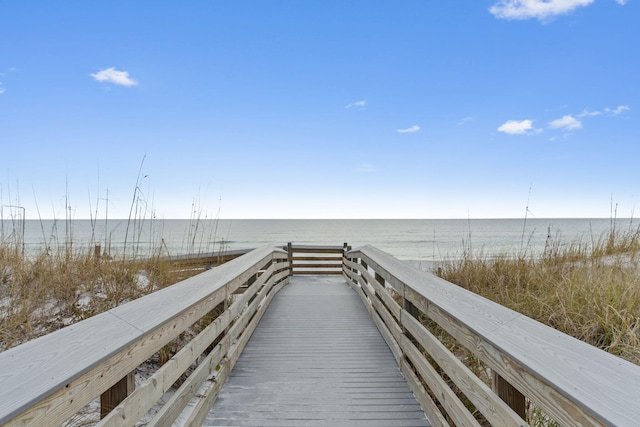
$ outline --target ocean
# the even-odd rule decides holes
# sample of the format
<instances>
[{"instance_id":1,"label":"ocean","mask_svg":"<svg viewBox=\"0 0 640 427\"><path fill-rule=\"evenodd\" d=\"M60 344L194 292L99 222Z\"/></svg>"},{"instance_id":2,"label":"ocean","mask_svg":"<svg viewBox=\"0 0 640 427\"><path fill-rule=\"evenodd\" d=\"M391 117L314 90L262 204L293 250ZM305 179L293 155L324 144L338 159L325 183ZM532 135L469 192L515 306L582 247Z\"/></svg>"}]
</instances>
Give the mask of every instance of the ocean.
<instances>
[{"instance_id":1,"label":"ocean","mask_svg":"<svg viewBox=\"0 0 640 427\"><path fill-rule=\"evenodd\" d=\"M480 250L486 255L526 252L533 255L542 251L549 236L567 243L578 241L588 243L599 238L614 226L620 229L638 226L630 219L541 219L537 218L519 219L428 219L306 220L226 220L169 220L149 219L141 221L113 220L103 221L79 220L18 220L5 218L0 223L0 241L24 246L25 254L36 254L48 248L54 250L67 247L70 243L75 250L93 250L95 245L100 245L104 253L146 256L159 251L163 255L173 255L254 248L266 245L282 246L289 242L314 245L341 245L346 242L353 247L369 244L377 247L400 259L432 262L458 257L469 247L477 254Z\"/></svg>"}]
</instances>

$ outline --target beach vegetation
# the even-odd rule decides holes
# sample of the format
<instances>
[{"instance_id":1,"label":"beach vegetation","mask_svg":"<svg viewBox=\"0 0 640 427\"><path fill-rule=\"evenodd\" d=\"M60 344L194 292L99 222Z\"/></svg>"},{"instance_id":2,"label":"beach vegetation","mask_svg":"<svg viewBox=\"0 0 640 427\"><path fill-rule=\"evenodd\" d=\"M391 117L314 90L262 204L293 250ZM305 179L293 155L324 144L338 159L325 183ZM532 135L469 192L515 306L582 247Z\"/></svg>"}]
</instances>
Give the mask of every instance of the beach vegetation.
<instances>
[{"instance_id":1,"label":"beach vegetation","mask_svg":"<svg viewBox=\"0 0 640 427\"><path fill-rule=\"evenodd\" d=\"M436 273L443 278L572 336L632 362L640 365L640 229L618 230L613 228L602 236L587 241L565 242L558 236L549 236L542 254L519 253L514 255L497 255L485 256L481 250L473 252L466 249L461 257L437 263Z\"/></svg>"},{"instance_id":2,"label":"beach vegetation","mask_svg":"<svg viewBox=\"0 0 640 427\"><path fill-rule=\"evenodd\" d=\"M560 235L549 234L542 253L532 253L524 248L516 254L488 255L481 249L472 251L469 245L460 256L435 264L434 271L438 276L567 334L640 366L640 229L630 228L623 230L612 227L607 233L584 241L564 241ZM442 331L432 327L434 333L456 353L461 360L473 361L471 369L489 385L491 380L490 370ZM531 426L559 426L531 402L527 401L527 420Z\"/></svg>"},{"instance_id":3,"label":"beach vegetation","mask_svg":"<svg viewBox=\"0 0 640 427\"><path fill-rule=\"evenodd\" d=\"M128 260L123 258L105 259L88 250L67 251L63 250L54 252L44 251L33 256L25 257L11 245L0 245L0 352L6 349L103 312L172 284L185 277L185 269L175 269L170 261L158 256Z\"/></svg>"}]
</instances>

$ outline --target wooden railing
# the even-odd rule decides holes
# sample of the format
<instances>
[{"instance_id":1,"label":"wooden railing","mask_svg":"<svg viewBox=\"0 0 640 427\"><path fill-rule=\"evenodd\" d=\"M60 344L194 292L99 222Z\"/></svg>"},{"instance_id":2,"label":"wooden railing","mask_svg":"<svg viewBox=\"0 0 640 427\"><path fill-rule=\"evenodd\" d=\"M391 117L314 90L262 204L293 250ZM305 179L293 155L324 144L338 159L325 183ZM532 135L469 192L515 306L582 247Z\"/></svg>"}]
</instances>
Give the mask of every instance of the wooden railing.
<instances>
[{"instance_id":1,"label":"wooden railing","mask_svg":"<svg viewBox=\"0 0 640 427\"><path fill-rule=\"evenodd\" d=\"M430 274L419 271L373 247L366 246L349 252L345 256L344 274L347 280L360 295L396 358L401 369L433 425L479 426L486 421L495 426L526 426L524 419L525 400L562 425L569 426L640 426L640 367L589 345ZM492 388L473 373L460 359L475 357L493 372ZM455 344L466 349L469 354L455 354L450 350Z\"/></svg>"},{"instance_id":2,"label":"wooden railing","mask_svg":"<svg viewBox=\"0 0 640 427\"><path fill-rule=\"evenodd\" d=\"M168 262L179 268L188 268L206 270L223 264L229 261L251 252L254 249L240 249L236 250L227 250L223 251L193 254L177 255L164 257L160 257L160 261Z\"/></svg>"},{"instance_id":3,"label":"wooden railing","mask_svg":"<svg viewBox=\"0 0 640 427\"><path fill-rule=\"evenodd\" d=\"M348 246L346 243L342 246L321 246L295 245L289 242L286 248L288 253L291 274L295 275L308 274L306 275L331 274L342 274L343 255Z\"/></svg>"},{"instance_id":4,"label":"wooden railing","mask_svg":"<svg viewBox=\"0 0 640 427\"><path fill-rule=\"evenodd\" d=\"M221 387L275 293L288 283L289 267L287 252L274 248L260 248L211 270L139 299L4 352L0 353L0 425L24 425L45 426L62 424L96 398L101 397L103 418L98 425L132 425L145 414L196 361L197 366L147 425L170 426L197 393L199 398L185 425L201 425ZM133 370L178 337L184 338L193 331L197 334L137 389L131 390Z\"/></svg>"}]
</instances>

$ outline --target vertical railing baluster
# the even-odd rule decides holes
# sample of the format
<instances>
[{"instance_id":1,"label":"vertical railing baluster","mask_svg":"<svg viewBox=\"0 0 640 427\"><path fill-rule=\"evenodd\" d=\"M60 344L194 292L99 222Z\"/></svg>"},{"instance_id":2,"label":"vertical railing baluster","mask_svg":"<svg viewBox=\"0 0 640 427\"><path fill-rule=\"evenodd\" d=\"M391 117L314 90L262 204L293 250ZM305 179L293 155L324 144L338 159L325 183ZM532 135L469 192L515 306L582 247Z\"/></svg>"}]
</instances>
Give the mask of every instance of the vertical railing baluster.
<instances>
[{"instance_id":1,"label":"vertical railing baluster","mask_svg":"<svg viewBox=\"0 0 640 427\"><path fill-rule=\"evenodd\" d=\"M104 418L130 394L135 390L135 372L130 372L130 373L104 392L100 397L100 419Z\"/></svg>"},{"instance_id":2,"label":"vertical railing baluster","mask_svg":"<svg viewBox=\"0 0 640 427\"><path fill-rule=\"evenodd\" d=\"M287 247L288 258L289 264L289 276L292 276L293 274L293 255L292 242L288 242Z\"/></svg>"},{"instance_id":3,"label":"vertical railing baluster","mask_svg":"<svg viewBox=\"0 0 640 427\"><path fill-rule=\"evenodd\" d=\"M526 407L525 396L521 393L507 381L494 371L492 371L492 388L494 392L522 418L526 420Z\"/></svg>"}]
</instances>

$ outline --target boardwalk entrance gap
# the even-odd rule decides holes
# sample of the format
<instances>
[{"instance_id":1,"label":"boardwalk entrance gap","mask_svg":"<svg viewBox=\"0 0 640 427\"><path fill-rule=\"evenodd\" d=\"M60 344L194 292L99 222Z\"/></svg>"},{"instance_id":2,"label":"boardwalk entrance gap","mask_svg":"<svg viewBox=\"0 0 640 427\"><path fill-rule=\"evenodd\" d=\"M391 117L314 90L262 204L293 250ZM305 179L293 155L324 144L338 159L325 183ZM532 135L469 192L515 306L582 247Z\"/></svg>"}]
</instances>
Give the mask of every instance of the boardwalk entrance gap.
<instances>
[{"instance_id":1,"label":"boardwalk entrance gap","mask_svg":"<svg viewBox=\"0 0 640 427\"><path fill-rule=\"evenodd\" d=\"M524 407L535 407L563 425L637 426L640 409L640 368L427 273L422 272L374 247L287 245L283 247L266 247L234 254L229 261L155 293L4 352L0 354L0 425L60 425L103 395L101 426L133 425L143 417L150 426L169 426L178 418L186 425L346 425L525 426ZM133 388L130 373L169 343L179 338L182 348L147 380ZM494 381L479 378L464 361L475 358ZM217 255L200 257L209 269ZM450 352L452 341L467 353ZM164 394L175 384L180 384L170 397ZM186 256L184 263L198 264Z\"/></svg>"}]
</instances>

